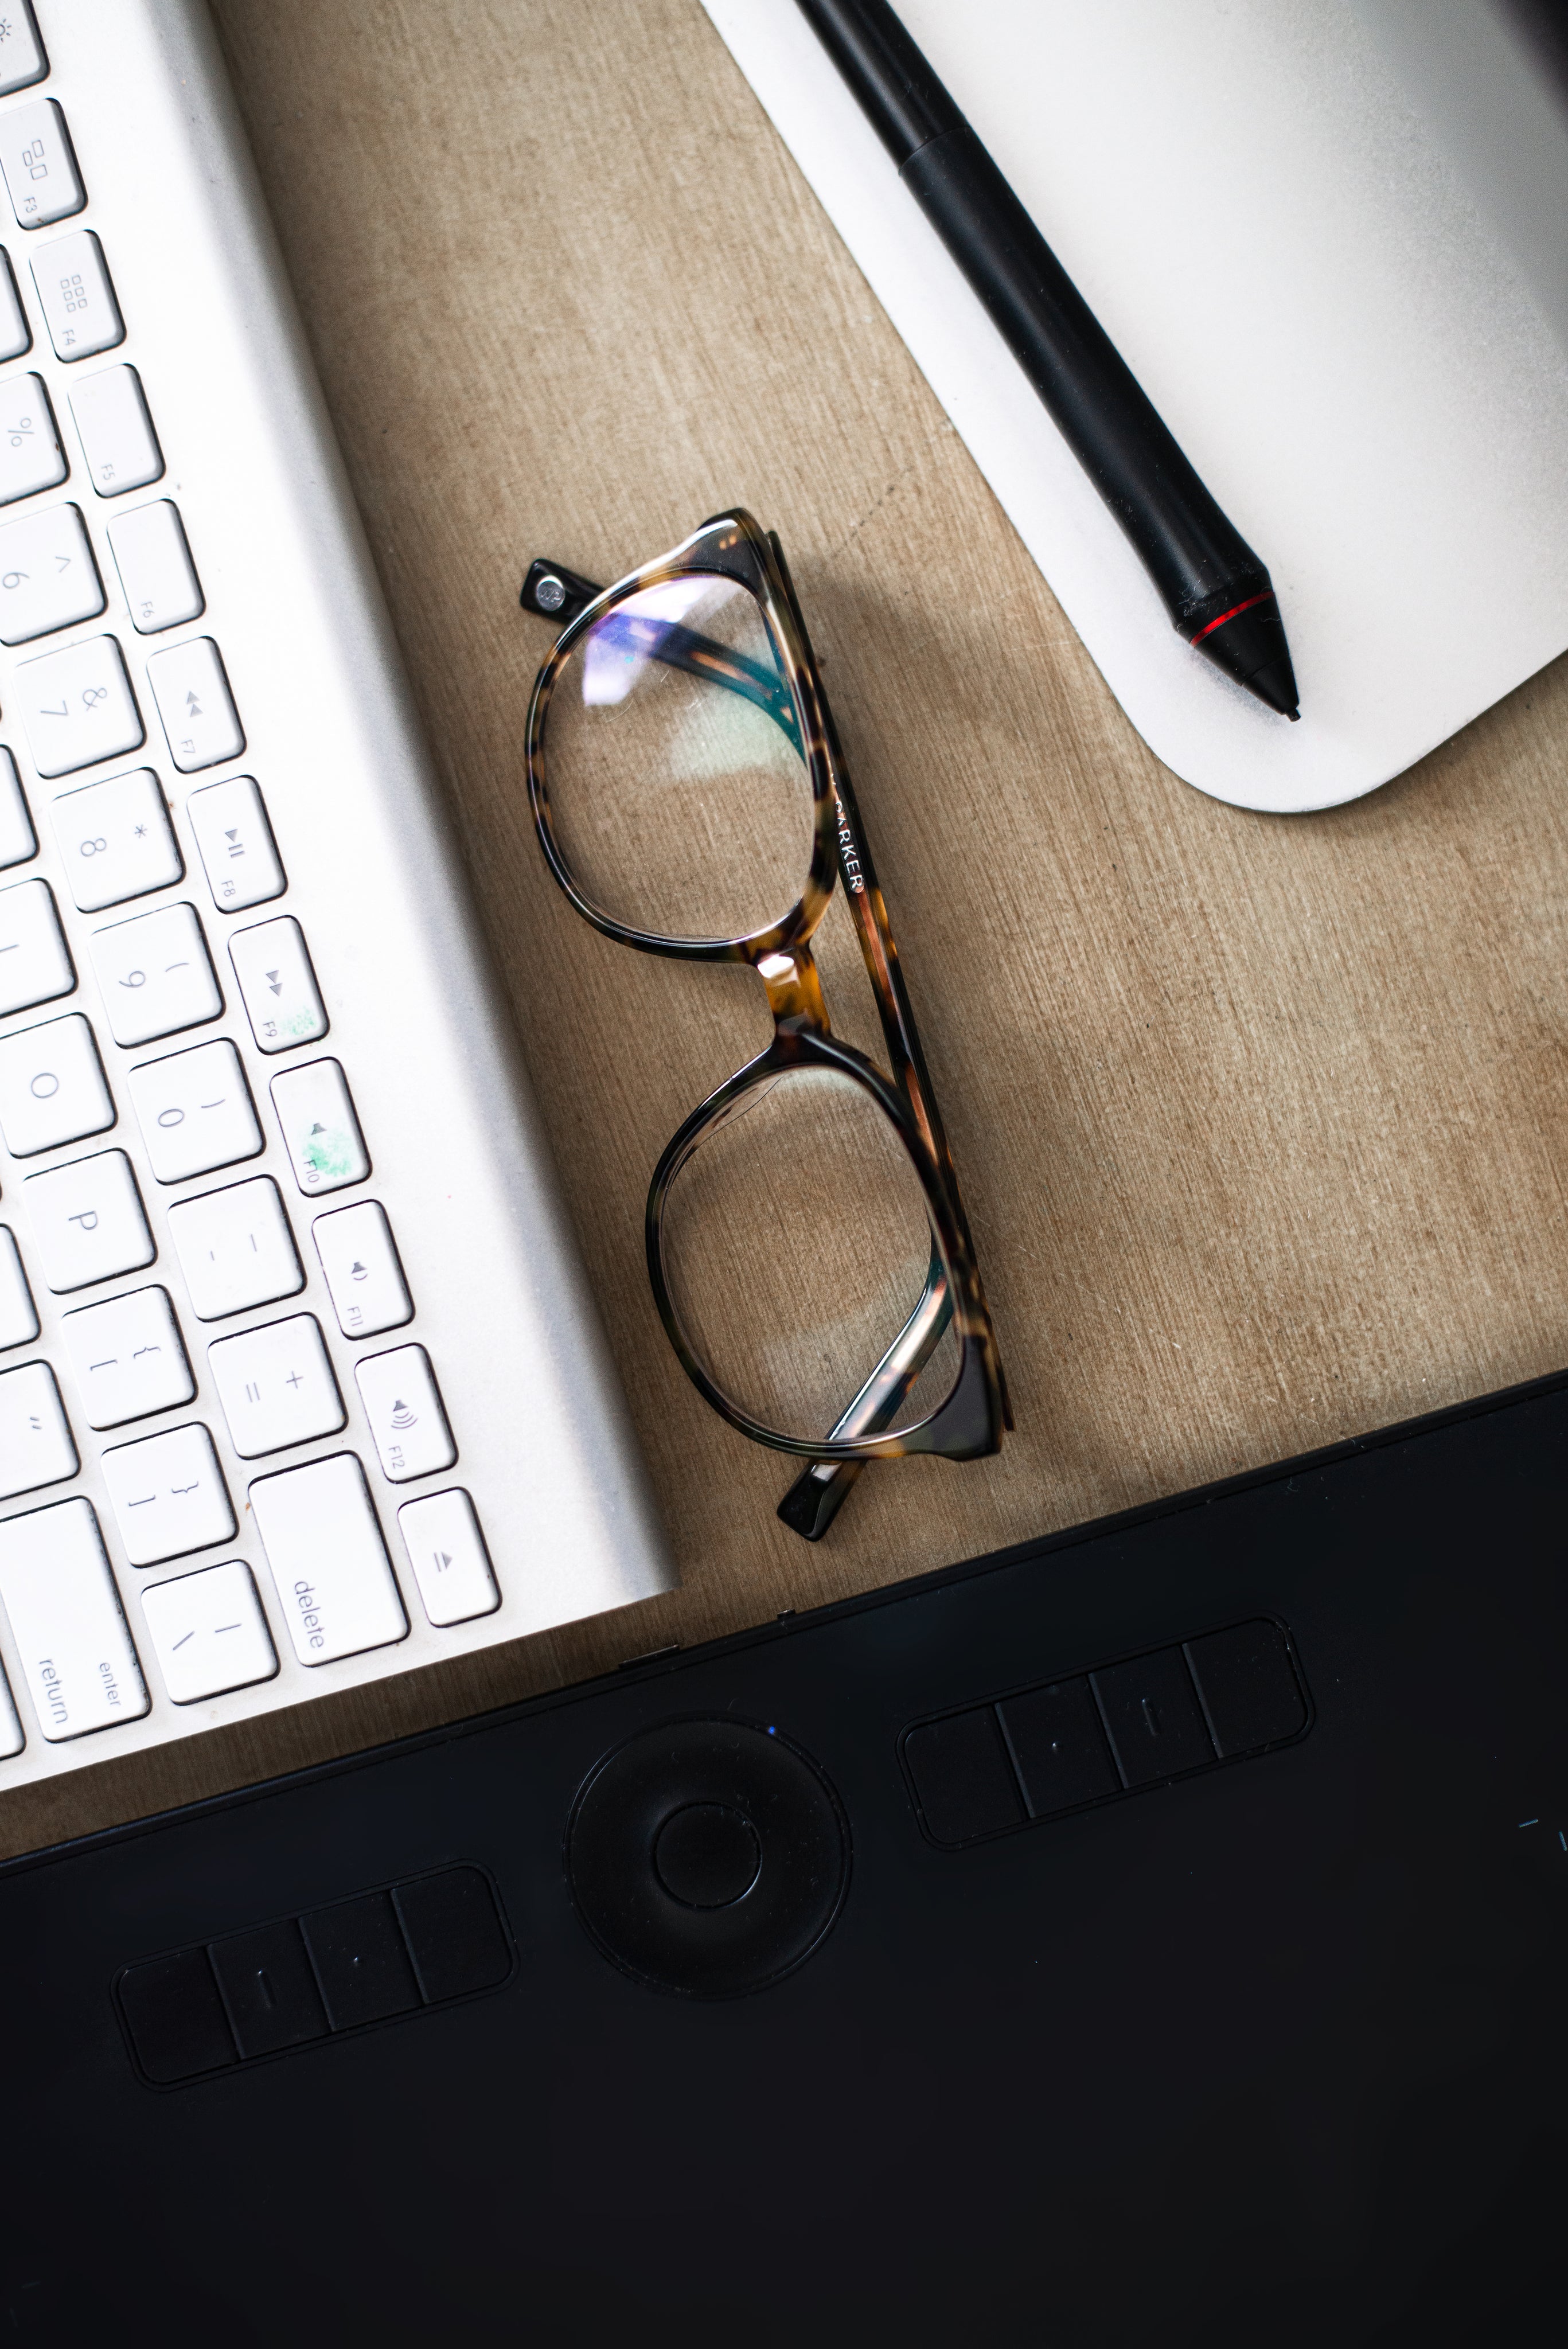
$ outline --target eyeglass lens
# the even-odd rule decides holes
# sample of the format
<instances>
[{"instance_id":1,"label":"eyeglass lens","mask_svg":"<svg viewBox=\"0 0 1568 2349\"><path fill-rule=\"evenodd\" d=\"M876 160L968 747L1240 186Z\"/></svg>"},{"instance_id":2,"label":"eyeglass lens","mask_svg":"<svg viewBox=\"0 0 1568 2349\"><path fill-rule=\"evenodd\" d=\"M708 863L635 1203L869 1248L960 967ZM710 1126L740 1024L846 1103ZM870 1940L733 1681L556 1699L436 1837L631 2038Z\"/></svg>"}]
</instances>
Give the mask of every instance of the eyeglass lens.
<instances>
[{"instance_id":1,"label":"eyeglass lens","mask_svg":"<svg viewBox=\"0 0 1568 2349\"><path fill-rule=\"evenodd\" d=\"M645 588L612 608L581 637L554 681L545 728L545 761L555 842L580 894L603 915L650 936L684 942L744 937L789 915L806 887L813 849L813 800L792 697L778 665L761 608L748 589L722 576L695 574Z\"/></svg>"},{"instance_id":2,"label":"eyeglass lens","mask_svg":"<svg viewBox=\"0 0 1568 2349\"><path fill-rule=\"evenodd\" d=\"M705 1136L676 1178L664 1207L663 1245L666 1284L688 1342L718 1389L752 1419L779 1433L807 1441L827 1437L921 1304L930 1277L932 1239L921 1185L897 1131L873 1097L850 1079L807 1068L774 1076L751 1088ZM889 1425L894 1433L929 1418L953 1388L960 1357L950 1324L945 1324L929 1360Z\"/></svg>"}]
</instances>

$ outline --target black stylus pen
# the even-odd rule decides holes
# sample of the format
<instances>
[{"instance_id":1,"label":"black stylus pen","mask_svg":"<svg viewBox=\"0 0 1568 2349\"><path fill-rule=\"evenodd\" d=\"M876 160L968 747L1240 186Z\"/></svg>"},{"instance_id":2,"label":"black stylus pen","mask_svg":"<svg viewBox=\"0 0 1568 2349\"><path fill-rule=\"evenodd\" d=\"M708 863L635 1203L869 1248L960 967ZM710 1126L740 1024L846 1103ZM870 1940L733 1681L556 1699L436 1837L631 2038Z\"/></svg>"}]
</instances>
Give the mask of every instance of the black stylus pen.
<instances>
[{"instance_id":1,"label":"black stylus pen","mask_svg":"<svg viewBox=\"0 0 1568 2349\"><path fill-rule=\"evenodd\" d=\"M1298 695L1280 609L1267 569L1218 505L1009 185L887 0L797 0L898 169L899 173L989 312L1054 419L1146 565L1177 629L1193 647L1272 709L1293 719L1299 716Z\"/></svg>"}]
</instances>

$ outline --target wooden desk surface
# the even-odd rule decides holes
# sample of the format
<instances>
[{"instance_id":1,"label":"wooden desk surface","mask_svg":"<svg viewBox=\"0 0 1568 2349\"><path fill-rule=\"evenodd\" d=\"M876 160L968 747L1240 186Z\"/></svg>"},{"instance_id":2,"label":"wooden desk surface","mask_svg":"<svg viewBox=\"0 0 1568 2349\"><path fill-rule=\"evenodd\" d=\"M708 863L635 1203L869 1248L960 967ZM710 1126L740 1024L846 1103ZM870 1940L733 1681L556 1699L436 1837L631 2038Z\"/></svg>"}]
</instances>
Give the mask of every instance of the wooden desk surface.
<instances>
[{"instance_id":1,"label":"wooden desk surface","mask_svg":"<svg viewBox=\"0 0 1568 2349\"><path fill-rule=\"evenodd\" d=\"M0 1844L22 1849L575 1679L672 1640L688 1643L1169 1492L1561 1366L1568 1352L1563 1241L1568 1000L1568 661L1367 802L1318 817L1265 818L1209 801L1163 770L1132 732L694 0L217 0L215 12L371 542L516 1010L539 1099L683 1577L665 1600L11 1796ZM774 1522L782 1463L726 1431L690 1390L658 1327L641 1260L648 1174L675 1123L756 1046L758 1012L746 976L644 960L601 941L556 893L532 839L518 753L526 694L549 634L515 607L521 569L535 552L612 576L739 499L783 534L826 668L958 1160L1012 1384L1019 1428L996 1461L872 1469L825 1543L810 1548ZM652 1063L635 1051L656 1010L680 1040Z\"/></svg>"}]
</instances>

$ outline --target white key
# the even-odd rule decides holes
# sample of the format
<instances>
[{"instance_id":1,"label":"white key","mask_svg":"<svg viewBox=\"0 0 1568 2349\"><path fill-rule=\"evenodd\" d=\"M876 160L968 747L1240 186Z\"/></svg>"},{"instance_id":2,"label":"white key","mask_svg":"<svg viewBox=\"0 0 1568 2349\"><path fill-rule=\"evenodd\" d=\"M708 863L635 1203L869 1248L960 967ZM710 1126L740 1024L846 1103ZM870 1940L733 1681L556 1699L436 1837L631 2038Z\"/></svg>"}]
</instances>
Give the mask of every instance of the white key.
<instances>
[{"instance_id":1,"label":"white key","mask_svg":"<svg viewBox=\"0 0 1568 2349\"><path fill-rule=\"evenodd\" d=\"M385 1475L392 1482L404 1482L450 1467L456 1459L456 1449L427 1353L423 1347L413 1343L357 1362L356 1376L365 1413Z\"/></svg>"},{"instance_id":2,"label":"white key","mask_svg":"<svg viewBox=\"0 0 1568 2349\"><path fill-rule=\"evenodd\" d=\"M249 1498L297 1658L302 1664L312 1667L404 1638L407 1621L360 1464L352 1454L340 1455L255 1480L249 1488Z\"/></svg>"},{"instance_id":3,"label":"white key","mask_svg":"<svg viewBox=\"0 0 1568 2349\"><path fill-rule=\"evenodd\" d=\"M139 1568L233 1539L235 1528L233 1508L209 1432L198 1423L105 1450L100 1464L129 1562Z\"/></svg>"},{"instance_id":4,"label":"white key","mask_svg":"<svg viewBox=\"0 0 1568 2349\"><path fill-rule=\"evenodd\" d=\"M358 1182L369 1174L369 1163L344 1073L336 1060L323 1060L285 1072L272 1080L271 1092L296 1180L306 1195L318 1195Z\"/></svg>"},{"instance_id":5,"label":"white key","mask_svg":"<svg viewBox=\"0 0 1568 2349\"><path fill-rule=\"evenodd\" d=\"M112 1033L121 1046L138 1045L218 1017L223 1003L194 909L182 902L92 933L90 947Z\"/></svg>"},{"instance_id":6,"label":"white key","mask_svg":"<svg viewBox=\"0 0 1568 2349\"><path fill-rule=\"evenodd\" d=\"M88 1426L100 1431L192 1401L196 1390L168 1293L161 1288L152 1287L65 1314L61 1326Z\"/></svg>"},{"instance_id":7,"label":"white key","mask_svg":"<svg viewBox=\"0 0 1568 2349\"><path fill-rule=\"evenodd\" d=\"M14 758L8 749L0 745L0 869L28 860L37 853L37 843Z\"/></svg>"},{"instance_id":8,"label":"white key","mask_svg":"<svg viewBox=\"0 0 1568 2349\"><path fill-rule=\"evenodd\" d=\"M236 1559L173 1578L143 1590L142 1604L153 1651L171 1701L182 1705L275 1677L278 1663L248 1567Z\"/></svg>"},{"instance_id":9,"label":"white key","mask_svg":"<svg viewBox=\"0 0 1568 2349\"><path fill-rule=\"evenodd\" d=\"M32 230L69 216L82 209L86 199L62 111L54 100L39 99L0 114L0 164L19 226Z\"/></svg>"},{"instance_id":10,"label":"white key","mask_svg":"<svg viewBox=\"0 0 1568 2349\"><path fill-rule=\"evenodd\" d=\"M76 361L118 345L124 337L124 327L98 237L89 231L79 231L47 244L32 260L34 280L56 354L63 361Z\"/></svg>"},{"instance_id":11,"label":"white key","mask_svg":"<svg viewBox=\"0 0 1568 2349\"><path fill-rule=\"evenodd\" d=\"M141 1268L154 1260L155 1248L130 1162L122 1151L109 1151L26 1178L24 1191L46 1281L52 1292L61 1295L115 1276Z\"/></svg>"},{"instance_id":12,"label":"white key","mask_svg":"<svg viewBox=\"0 0 1568 2349\"><path fill-rule=\"evenodd\" d=\"M299 923L287 916L234 934L230 941L231 958L257 1046L265 1054L317 1040L326 1034L328 1024Z\"/></svg>"},{"instance_id":13,"label":"white key","mask_svg":"<svg viewBox=\"0 0 1568 2349\"><path fill-rule=\"evenodd\" d=\"M52 893L42 880L32 880L0 889L0 1014L8 1014L70 993L76 986L76 977L58 919Z\"/></svg>"},{"instance_id":14,"label":"white key","mask_svg":"<svg viewBox=\"0 0 1568 2349\"><path fill-rule=\"evenodd\" d=\"M31 373L14 377L0 384L0 504L10 502L65 481L67 468L48 397L41 378Z\"/></svg>"},{"instance_id":15,"label":"white key","mask_svg":"<svg viewBox=\"0 0 1568 2349\"><path fill-rule=\"evenodd\" d=\"M154 1176L160 1183L171 1184L255 1156L265 1145L239 1058L234 1046L224 1039L143 1065L130 1071L128 1083L144 1135Z\"/></svg>"},{"instance_id":16,"label":"white key","mask_svg":"<svg viewBox=\"0 0 1568 2349\"><path fill-rule=\"evenodd\" d=\"M311 1229L341 1330L350 1338L368 1336L402 1325L412 1318L413 1307L386 1214L379 1203L369 1200L317 1217Z\"/></svg>"},{"instance_id":17,"label":"white key","mask_svg":"<svg viewBox=\"0 0 1568 2349\"><path fill-rule=\"evenodd\" d=\"M499 1607L500 1599L488 1554L470 1495L460 1488L407 1502L399 1509L400 1525L427 1616L434 1626L445 1627L492 1613Z\"/></svg>"},{"instance_id":18,"label":"white key","mask_svg":"<svg viewBox=\"0 0 1568 2349\"><path fill-rule=\"evenodd\" d=\"M0 528L0 642L13 647L102 613L106 599L79 510L71 503L34 512Z\"/></svg>"},{"instance_id":19,"label":"white key","mask_svg":"<svg viewBox=\"0 0 1568 2349\"><path fill-rule=\"evenodd\" d=\"M15 1238L8 1227L0 1226L0 1351L35 1340L39 1333L39 1320Z\"/></svg>"},{"instance_id":20,"label":"white key","mask_svg":"<svg viewBox=\"0 0 1568 2349\"><path fill-rule=\"evenodd\" d=\"M169 885L182 878L183 867L159 781L151 770L140 769L57 796L51 812L70 891L79 910L97 911Z\"/></svg>"},{"instance_id":21,"label":"white key","mask_svg":"<svg viewBox=\"0 0 1568 2349\"><path fill-rule=\"evenodd\" d=\"M0 16L0 97L5 96L43 78L48 70L48 61L39 37L29 0L14 0Z\"/></svg>"},{"instance_id":22,"label":"white key","mask_svg":"<svg viewBox=\"0 0 1568 2349\"><path fill-rule=\"evenodd\" d=\"M192 792L186 805L215 904L224 912L234 912L281 895L286 884L261 795L254 779L239 775Z\"/></svg>"},{"instance_id":23,"label":"white key","mask_svg":"<svg viewBox=\"0 0 1568 2349\"><path fill-rule=\"evenodd\" d=\"M235 1448L242 1457L250 1458L339 1431L347 1417L318 1325L310 1314L300 1314L210 1344L209 1361Z\"/></svg>"},{"instance_id":24,"label":"white key","mask_svg":"<svg viewBox=\"0 0 1568 2349\"><path fill-rule=\"evenodd\" d=\"M75 1475L80 1464L53 1372L47 1363L38 1361L0 1373L0 1500Z\"/></svg>"},{"instance_id":25,"label":"white key","mask_svg":"<svg viewBox=\"0 0 1568 2349\"><path fill-rule=\"evenodd\" d=\"M102 635L23 662L16 669L16 688L35 762L41 775L52 779L139 748L145 735L117 641Z\"/></svg>"},{"instance_id":26,"label":"white key","mask_svg":"<svg viewBox=\"0 0 1568 2349\"><path fill-rule=\"evenodd\" d=\"M92 1507L78 1496L13 1518L0 1526L0 1591L44 1738L54 1744L141 1716L150 1704Z\"/></svg>"},{"instance_id":27,"label":"white key","mask_svg":"<svg viewBox=\"0 0 1568 2349\"><path fill-rule=\"evenodd\" d=\"M155 633L200 616L205 601L192 562L179 512L171 502L163 500L117 517L109 526L108 533L134 626L141 634Z\"/></svg>"},{"instance_id":28,"label":"white key","mask_svg":"<svg viewBox=\"0 0 1568 2349\"><path fill-rule=\"evenodd\" d=\"M217 646L208 637L200 637L174 646L150 657L146 673L168 738L174 764L182 772L190 772L239 755L244 748L244 740Z\"/></svg>"},{"instance_id":29,"label":"white key","mask_svg":"<svg viewBox=\"0 0 1568 2349\"><path fill-rule=\"evenodd\" d=\"M115 1113L90 1025L78 1013L0 1039L0 1133L13 1156L22 1157L106 1130L115 1123Z\"/></svg>"},{"instance_id":30,"label":"white key","mask_svg":"<svg viewBox=\"0 0 1568 2349\"><path fill-rule=\"evenodd\" d=\"M74 382L68 398L93 484L100 497L117 497L161 478L164 462L136 368L121 364Z\"/></svg>"},{"instance_id":31,"label":"white key","mask_svg":"<svg viewBox=\"0 0 1568 2349\"><path fill-rule=\"evenodd\" d=\"M8 255L0 247L0 362L7 362L24 354L30 347L32 339L31 330L23 309Z\"/></svg>"},{"instance_id":32,"label":"white key","mask_svg":"<svg viewBox=\"0 0 1568 2349\"><path fill-rule=\"evenodd\" d=\"M8 1757L22 1750L25 1740L19 1719L5 1672L0 1668L0 1758Z\"/></svg>"},{"instance_id":33,"label":"white key","mask_svg":"<svg viewBox=\"0 0 1568 2349\"><path fill-rule=\"evenodd\" d=\"M296 1294L304 1287L304 1275L276 1185L263 1176L180 1203L170 1210L169 1224L196 1318L207 1321Z\"/></svg>"}]
</instances>

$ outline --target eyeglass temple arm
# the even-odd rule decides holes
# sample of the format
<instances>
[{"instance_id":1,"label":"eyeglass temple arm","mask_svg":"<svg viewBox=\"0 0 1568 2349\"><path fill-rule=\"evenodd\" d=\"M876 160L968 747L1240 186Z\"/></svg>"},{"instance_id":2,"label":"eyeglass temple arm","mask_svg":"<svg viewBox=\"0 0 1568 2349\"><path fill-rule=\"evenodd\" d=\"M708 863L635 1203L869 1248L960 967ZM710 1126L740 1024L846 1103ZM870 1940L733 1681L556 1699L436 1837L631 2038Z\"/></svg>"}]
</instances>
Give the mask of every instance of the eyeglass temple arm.
<instances>
[{"instance_id":1,"label":"eyeglass temple arm","mask_svg":"<svg viewBox=\"0 0 1568 2349\"><path fill-rule=\"evenodd\" d=\"M926 1134L948 1195L949 1205L971 1267L978 1263L950 1147L940 1115L886 910L834 720L784 553L776 533L767 533L793 618L806 655L837 805L839 866L880 1016L892 1073ZM1012 1422L1004 1373L997 1362L1002 1422L1011 1430Z\"/></svg>"},{"instance_id":2,"label":"eyeglass temple arm","mask_svg":"<svg viewBox=\"0 0 1568 2349\"><path fill-rule=\"evenodd\" d=\"M967 1246L973 1254L950 1152L936 1102L881 893L837 733L784 552L775 533L768 536L785 585L793 616L808 656L837 804L840 871L878 1009L894 1078L908 1097L942 1172Z\"/></svg>"},{"instance_id":3,"label":"eyeglass temple arm","mask_svg":"<svg viewBox=\"0 0 1568 2349\"><path fill-rule=\"evenodd\" d=\"M925 1289L909 1320L828 1435L832 1442L878 1433L891 1424L952 1319L952 1299L940 1257L933 1247ZM776 1510L780 1520L808 1541L822 1538L866 1463L811 1463L790 1486Z\"/></svg>"}]
</instances>

